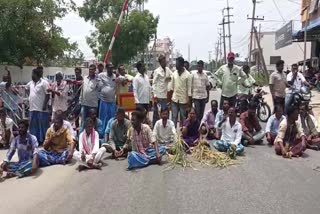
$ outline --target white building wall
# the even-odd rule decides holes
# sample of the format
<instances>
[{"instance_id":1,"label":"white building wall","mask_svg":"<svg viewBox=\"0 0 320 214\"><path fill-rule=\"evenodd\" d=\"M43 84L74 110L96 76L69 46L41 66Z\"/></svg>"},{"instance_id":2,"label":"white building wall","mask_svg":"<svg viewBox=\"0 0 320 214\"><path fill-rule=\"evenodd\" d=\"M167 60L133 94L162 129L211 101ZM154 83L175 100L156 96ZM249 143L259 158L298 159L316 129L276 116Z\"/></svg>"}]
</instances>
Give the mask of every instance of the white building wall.
<instances>
[{"instance_id":1,"label":"white building wall","mask_svg":"<svg viewBox=\"0 0 320 214\"><path fill-rule=\"evenodd\" d=\"M13 82L21 82L25 83L30 81L31 77L32 71L35 67L31 66L24 66L22 69L16 66L8 66L12 79ZM58 67L44 67L44 77L49 76L56 75L54 74L58 71L62 71L65 75L74 75L74 68ZM0 79L2 82L2 77L7 74L7 71L5 71L5 67L4 65L0 65ZM89 71L88 72L88 68L82 68L82 75L88 75Z\"/></svg>"},{"instance_id":2,"label":"white building wall","mask_svg":"<svg viewBox=\"0 0 320 214\"><path fill-rule=\"evenodd\" d=\"M260 43L262 48L265 61L268 70L275 70L275 65L271 64L270 63L270 56L281 56L281 59L285 61L285 69L289 68L290 70L291 65L298 62L303 60L304 59L304 55L303 51L304 45L302 42L294 42L290 45L279 49L277 51L275 48L275 32L268 32L264 33L262 32ZM307 42L307 59L310 58L311 54L311 42Z\"/></svg>"}]
</instances>

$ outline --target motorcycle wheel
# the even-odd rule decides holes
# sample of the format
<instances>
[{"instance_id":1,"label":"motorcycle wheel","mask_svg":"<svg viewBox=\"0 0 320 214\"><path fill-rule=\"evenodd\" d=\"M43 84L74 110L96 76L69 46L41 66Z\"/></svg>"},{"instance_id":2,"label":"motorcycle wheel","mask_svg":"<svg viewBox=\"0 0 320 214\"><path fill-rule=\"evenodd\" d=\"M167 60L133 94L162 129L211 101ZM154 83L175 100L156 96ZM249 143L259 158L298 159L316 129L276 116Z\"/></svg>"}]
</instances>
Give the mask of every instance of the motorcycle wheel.
<instances>
[{"instance_id":1,"label":"motorcycle wheel","mask_svg":"<svg viewBox=\"0 0 320 214\"><path fill-rule=\"evenodd\" d=\"M270 106L266 103L262 103L258 106L257 111L257 115L260 121L263 122L267 122L269 118L271 115L271 110Z\"/></svg>"}]
</instances>

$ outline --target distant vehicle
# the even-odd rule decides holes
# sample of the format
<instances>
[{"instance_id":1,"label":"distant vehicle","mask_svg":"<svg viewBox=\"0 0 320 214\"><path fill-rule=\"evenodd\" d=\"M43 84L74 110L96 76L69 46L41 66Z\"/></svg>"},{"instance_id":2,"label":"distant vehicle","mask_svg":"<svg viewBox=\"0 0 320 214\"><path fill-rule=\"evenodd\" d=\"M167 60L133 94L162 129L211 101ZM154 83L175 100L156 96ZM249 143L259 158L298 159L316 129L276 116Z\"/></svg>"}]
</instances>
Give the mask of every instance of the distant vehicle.
<instances>
[{"instance_id":1,"label":"distant vehicle","mask_svg":"<svg viewBox=\"0 0 320 214\"><path fill-rule=\"evenodd\" d=\"M213 73L209 71L205 70L203 71L207 74L209 81L211 89L216 89L216 81L213 76Z\"/></svg>"}]
</instances>

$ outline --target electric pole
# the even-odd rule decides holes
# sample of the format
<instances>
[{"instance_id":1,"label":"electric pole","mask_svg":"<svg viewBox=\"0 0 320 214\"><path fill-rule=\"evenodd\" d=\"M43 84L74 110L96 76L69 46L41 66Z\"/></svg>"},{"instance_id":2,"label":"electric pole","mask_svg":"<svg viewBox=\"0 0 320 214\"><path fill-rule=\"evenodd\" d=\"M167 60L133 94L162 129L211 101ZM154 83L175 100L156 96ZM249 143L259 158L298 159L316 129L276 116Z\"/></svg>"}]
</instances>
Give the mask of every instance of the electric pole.
<instances>
[{"instance_id":1,"label":"electric pole","mask_svg":"<svg viewBox=\"0 0 320 214\"><path fill-rule=\"evenodd\" d=\"M219 32L219 62L221 62L222 58L222 30L220 27Z\"/></svg>"},{"instance_id":2,"label":"electric pole","mask_svg":"<svg viewBox=\"0 0 320 214\"><path fill-rule=\"evenodd\" d=\"M227 8L224 8L224 10L227 10L227 15L224 16L226 16L228 21L227 22L226 24L228 24L228 31L229 47L229 51L230 53L232 49L231 44L231 23L235 23L230 21L230 17L234 15L230 15L230 10L234 8L230 7L229 6L229 0L227 0Z\"/></svg>"},{"instance_id":3,"label":"electric pole","mask_svg":"<svg viewBox=\"0 0 320 214\"><path fill-rule=\"evenodd\" d=\"M264 17L261 18L255 15L256 7L256 2L257 4L256 0L252 0L253 4L253 11L252 16L250 19L248 14L247 16L247 19L250 20L252 20L251 27L250 38L249 55L249 65L251 65L251 58L252 50L253 34L255 26L254 25L256 20L264 20Z\"/></svg>"},{"instance_id":4,"label":"electric pole","mask_svg":"<svg viewBox=\"0 0 320 214\"><path fill-rule=\"evenodd\" d=\"M225 18L223 15L222 23L218 24L221 25L222 25L222 34L224 49L224 56L223 58L225 64L226 62L226 44L225 37L226 39L225 30L226 21L225 23Z\"/></svg>"}]
</instances>

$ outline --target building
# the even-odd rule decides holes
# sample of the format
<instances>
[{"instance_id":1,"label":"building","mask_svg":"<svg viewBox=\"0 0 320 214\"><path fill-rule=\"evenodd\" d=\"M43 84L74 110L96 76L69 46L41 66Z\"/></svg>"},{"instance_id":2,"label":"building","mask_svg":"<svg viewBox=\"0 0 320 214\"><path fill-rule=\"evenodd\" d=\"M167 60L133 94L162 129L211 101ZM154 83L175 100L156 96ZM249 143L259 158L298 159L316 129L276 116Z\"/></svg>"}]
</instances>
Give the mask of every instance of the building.
<instances>
[{"instance_id":1,"label":"building","mask_svg":"<svg viewBox=\"0 0 320 214\"><path fill-rule=\"evenodd\" d=\"M173 54L173 41L168 37L166 37L162 39L157 39L155 43L153 42L149 45L148 50L148 56L145 56L145 61L148 66L149 70L153 70L157 68L159 64L158 63L158 58L160 55L164 55L166 58L167 62L169 65L173 63L174 59Z\"/></svg>"},{"instance_id":2,"label":"building","mask_svg":"<svg viewBox=\"0 0 320 214\"><path fill-rule=\"evenodd\" d=\"M275 65L277 61L281 59L285 61L285 69L289 69L293 63L298 63L304 59L304 55L303 50L304 45L303 42L294 42L287 46L277 49L275 44L276 42L276 32L260 32L260 43L265 61L266 65L268 71L272 71L275 70ZM262 69L260 55L259 57L259 52L256 40L254 38L253 43L252 60L253 64ZM311 43L309 41L307 44L307 58L310 58Z\"/></svg>"},{"instance_id":3,"label":"building","mask_svg":"<svg viewBox=\"0 0 320 214\"><path fill-rule=\"evenodd\" d=\"M301 15L301 19L302 29L297 32L293 34L293 38L297 41L303 42L304 40L304 33L306 30L307 40L309 42L311 42L311 49L306 53L310 54L310 57L307 57L307 64L312 66L313 67L318 71L320 70L319 60L320 54L320 1L318 0L302 0L301 3L301 9L300 13Z\"/></svg>"}]
</instances>

